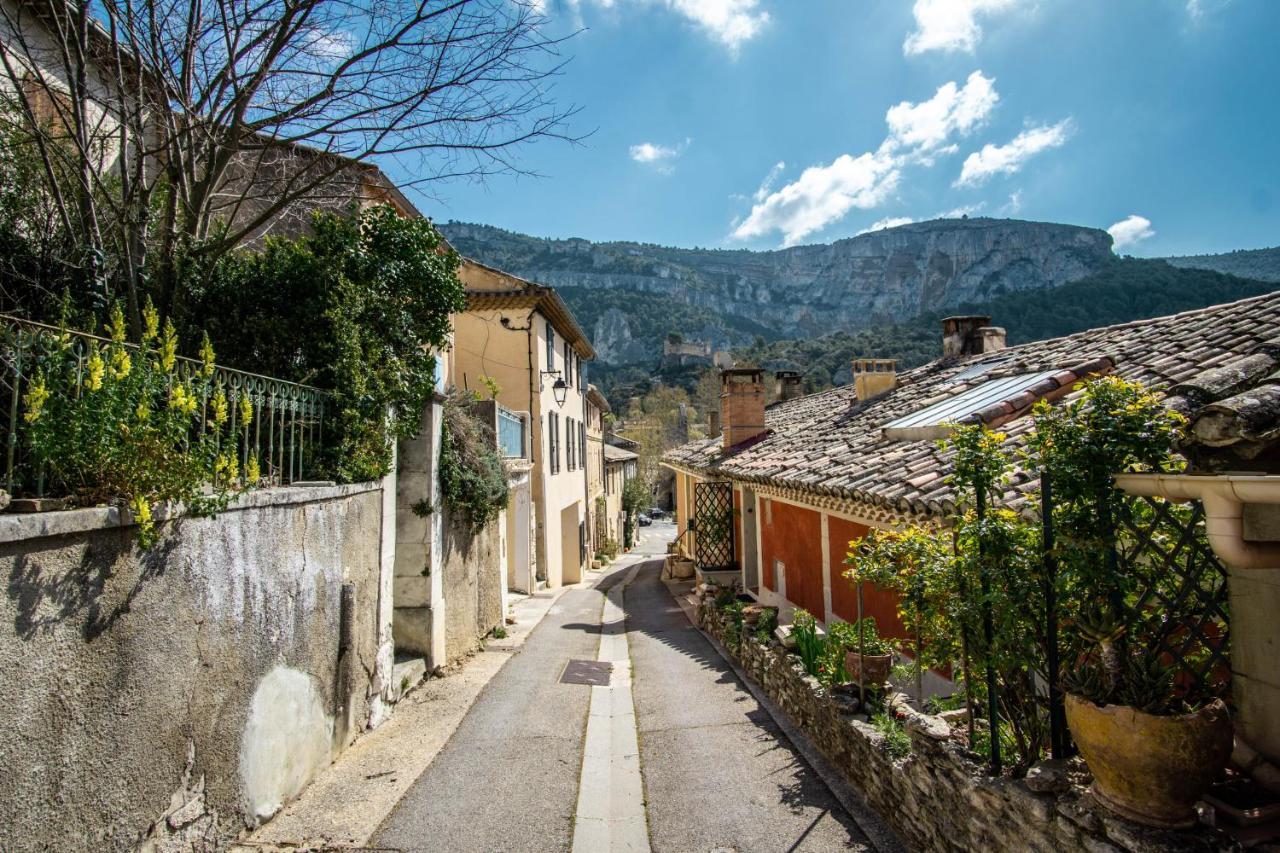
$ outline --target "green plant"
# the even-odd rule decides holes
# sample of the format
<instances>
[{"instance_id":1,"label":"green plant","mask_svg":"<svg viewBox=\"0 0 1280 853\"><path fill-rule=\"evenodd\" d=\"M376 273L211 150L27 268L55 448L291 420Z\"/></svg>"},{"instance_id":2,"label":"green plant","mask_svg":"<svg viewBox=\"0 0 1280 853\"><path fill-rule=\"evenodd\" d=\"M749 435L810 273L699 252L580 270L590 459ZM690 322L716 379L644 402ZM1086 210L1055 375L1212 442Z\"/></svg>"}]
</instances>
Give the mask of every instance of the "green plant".
<instances>
[{"instance_id":1,"label":"green plant","mask_svg":"<svg viewBox=\"0 0 1280 853\"><path fill-rule=\"evenodd\" d=\"M778 624L776 608L768 607L761 610L755 625L755 639L762 645L768 646L773 642L774 634Z\"/></svg>"},{"instance_id":2,"label":"green plant","mask_svg":"<svg viewBox=\"0 0 1280 853\"><path fill-rule=\"evenodd\" d=\"M867 615L861 620L851 623L836 623L829 627L829 634L833 640L837 639L844 651L860 651L866 655L884 655L893 653L894 647L890 640L880 637L875 618Z\"/></svg>"},{"instance_id":3,"label":"green plant","mask_svg":"<svg viewBox=\"0 0 1280 853\"><path fill-rule=\"evenodd\" d=\"M480 381L485 387L489 395L490 399L496 400L501 391L501 387L495 378L481 374Z\"/></svg>"},{"instance_id":4,"label":"green plant","mask_svg":"<svg viewBox=\"0 0 1280 853\"><path fill-rule=\"evenodd\" d=\"M508 635L507 629L502 625L496 625L491 632L491 636L495 639L505 639Z\"/></svg>"},{"instance_id":5,"label":"green plant","mask_svg":"<svg viewBox=\"0 0 1280 853\"><path fill-rule=\"evenodd\" d=\"M443 408L439 472L441 499L443 504L452 511L460 513L468 520L473 530L479 530L494 520L508 503L508 482L505 464L497 452L491 429L473 414L461 398L455 395L447 398Z\"/></svg>"},{"instance_id":6,"label":"green plant","mask_svg":"<svg viewBox=\"0 0 1280 853\"><path fill-rule=\"evenodd\" d=\"M891 756L895 759L904 758L910 754L912 750L911 740L900 720L892 714L886 711L882 711L872 716L870 723L885 739L885 745Z\"/></svg>"},{"instance_id":7,"label":"green plant","mask_svg":"<svg viewBox=\"0 0 1280 853\"><path fill-rule=\"evenodd\" d=\"M66 491L77 504L115 503L131 509L142 547L151 547L157 538L153 510L160 503L181 504L189 515L209 515L225 507L232 493L257 480L257 459L251 457L242 481L236 438L253 419L252 405L244 413L231 411L226 391L215 378L214 354L206 339L200 364L191 367L176 358L178 340L171 323L160 327L159 317L149 303L145 307L143 339L139 346L127 345L125 322L120 306L113 306L105 344L92 338L83 353L70 333L48 340L23 399L27 442L51 489ZM202 425L198 411L203 404L208 414Z\"/></svg>"},{"instance_id":8,"label":"green plant","mask_svg":"<svg viewBox=\"0 0 1280 853\"><path fill-rule=\"evenodd\" d=\"M422 413L436 391L434 353L446 345L451 328L450 315L464 308L464 291L456 275L460 261L428 220L402 217L386 204L357 211L315 214L310 235L295 240L268 238L261 249L232 252L211 264L188 262L183 268L189 294L189 310L184 316L187 329L204 328L229 364L284 379L313 384L332 391L335 411L326 415L326 468L340 481L380 479L389 469L394 440L416 434Z\"/></svg>"},{"instance_id":9,"label":"green plant","mask_svg":"<svg viewBox=\"0 0 1280 853\"><path fill-rule=\"evenodd\" d=\"M811 676L818 677L821 672L820 665L826 642L818 633L816 619L805 609L798 609L794 612L790 635L795 639L796 648L805 669Z\"/></svg>"}]
</instances>

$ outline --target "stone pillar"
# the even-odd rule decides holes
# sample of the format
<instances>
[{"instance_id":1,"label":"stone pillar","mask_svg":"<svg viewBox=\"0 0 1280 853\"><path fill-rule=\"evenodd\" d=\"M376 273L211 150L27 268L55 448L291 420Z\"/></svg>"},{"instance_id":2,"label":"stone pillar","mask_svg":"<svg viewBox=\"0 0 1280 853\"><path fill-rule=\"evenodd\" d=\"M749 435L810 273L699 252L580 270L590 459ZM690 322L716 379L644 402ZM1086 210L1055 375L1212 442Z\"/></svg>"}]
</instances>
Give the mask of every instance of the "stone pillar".
<instances>
[{"instance_id":1,"label":"stone pillar","mask_svg":"<svg viewBox=\"0 0 1280 853\"><path fill-rule=\"evenodd\" d=\"M437 470L441 435L442 405L432 401L423 413L418 434L400 441L395 499L395 540L393 598L393 631L396 651L425 657L428 670L445 663L445 628L442 568L443 515Z\"/></svg>"}]
</instances>

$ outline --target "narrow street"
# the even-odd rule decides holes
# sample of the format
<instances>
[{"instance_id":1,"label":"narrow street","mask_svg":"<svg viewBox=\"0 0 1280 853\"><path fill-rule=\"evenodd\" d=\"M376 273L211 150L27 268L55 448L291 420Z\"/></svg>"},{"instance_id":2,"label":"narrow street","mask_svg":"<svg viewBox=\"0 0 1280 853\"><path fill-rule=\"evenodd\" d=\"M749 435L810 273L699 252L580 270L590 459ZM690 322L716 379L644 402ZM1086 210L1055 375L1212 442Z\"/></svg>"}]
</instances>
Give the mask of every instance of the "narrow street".
<instances>
[{"instance_id":1,"label":"narrow street","mask_svg":"<svg viewBox=\"0 0 1280 853\"><path fill-rule=\"evenodd\" d=\"M525 644L486 687L445 747L385 820L370 846L389 850L509 851L615 850L710 851L872 850L866 835L708 641L691 624L660 578L662 553L674 530L668 523L644 529L639 547L590 586L565 592ZM595 661L610 643L630 652L630 681L625 656L615 658L611 688L561 682L570 660ZM628 774L638 737L641 784L628 784ZM625 610L625 633L620 619L609 621L605 597ZM607 761L603 773L596 768L601 756Z\"/></svg>"}]
</instances>

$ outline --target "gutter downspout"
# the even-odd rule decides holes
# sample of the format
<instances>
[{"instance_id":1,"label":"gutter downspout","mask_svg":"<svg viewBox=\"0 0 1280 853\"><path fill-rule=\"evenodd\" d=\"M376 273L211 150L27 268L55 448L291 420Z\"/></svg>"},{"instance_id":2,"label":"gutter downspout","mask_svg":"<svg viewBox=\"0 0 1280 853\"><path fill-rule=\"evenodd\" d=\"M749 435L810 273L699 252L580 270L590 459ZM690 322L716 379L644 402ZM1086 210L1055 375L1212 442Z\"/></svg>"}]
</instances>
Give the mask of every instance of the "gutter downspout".
<instances>
[{"instance_id":1,"label":"gutter downspout","mask_svg":"<svg viewBox=\"0 0 1280 853\"><path fill-rule=\"evenodd\" d=\"M1260 570L1280 570L1280 543L1244 541L1243 510L1245 504L1280 504L1280 476L1251 475L1129 474L1121 474L1114 477L1116 486L1130 495L1165 498L1179 503L1198 498L1204 506L1207 538L1214 552L1229 568L1245 572ZM1280 770L1275 757L1261 752L1242 738L1237 728L1232 760L1244 772L1265 788L1280 794Z\"/></svg>"}]
</instances>

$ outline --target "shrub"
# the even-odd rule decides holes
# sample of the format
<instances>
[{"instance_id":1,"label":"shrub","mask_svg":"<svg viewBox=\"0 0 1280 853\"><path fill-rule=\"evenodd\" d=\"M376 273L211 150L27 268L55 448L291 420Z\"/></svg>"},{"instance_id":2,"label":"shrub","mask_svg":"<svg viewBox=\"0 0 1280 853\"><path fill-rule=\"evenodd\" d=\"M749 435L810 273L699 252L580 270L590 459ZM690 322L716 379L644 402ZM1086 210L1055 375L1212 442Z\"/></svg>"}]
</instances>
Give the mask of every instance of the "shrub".
<instances>
[{"instance_id":1,"label":"shrub","mask_svg":"<svg viewBox=\"0 0 1280 853\"><path fill-rule=\"evenodd\" d=\"M190 281L191 304L184 320L190 329L204 328L229 364L280 378L317 385L333 392L335 412L325 421L326 435L335 429L325 467L343 482L377 479L389 471L393 441L416 433L422 412L435 391L435 352L445 345L451 328L450 314L464 309L464 292L456 273L460 262L428 220L402 218L390 206L380 205L346 215L319 212L313 219L313 234L294 240L268 238L260 250L231 252L208 268L189 266L183 273Z\"/></svg>"},{"instance_id":2,"label":"shrub","mask_svg":"<svg viewBox=\"0 0 1280 853\"><path fill-rule=\"evenodd\" d=\"M158 316L148 302L145 312L143 339L139 346L128 346L122 309L113 307L105 345L93 339L83 351L69 333L49 338L47 349L38 356L36 370L24 396L25 433L35 462L44 471L49 489L68 493L74 502L84 505L111 503L129 506L138 525L140 544L149 548L155 541L154 507L161 502L180 502L191 515L207 515L225 507L231 493L243 486L236 437L252 421L253 409L231 412L226 393L214 378L214 354L206 339L200 364L192 366L177 360L178 339L171 323L160 327ZM250 457L246 476L251 485L256 478L257 459ZM197 410L208 407L203 429Z\"/></svg>"},{"instance_id":3,"label":"shrub","mask_svg":"<svg viewBox=\"0 0 1280 853\"><path fill-rule=\"evenodd\" d=\"M471 412L462 398L452 394L444 404L439 466L441 497L445 506L465 517L474 530L480 530L490 523L506 507L508 499L508 482L505 464L497 452L492 430Z\"/></svg>"},{"instance_id":4,"label":"shrub","mask_svg":"<svg viewBox=\"0 0 1280 853\"><path fill-rule=\"evenodd\" d=\"M896 759L904 758L910 754L912 750L911 740L900 720L889 712L883 711L874 715L870 721L871 725L881 734L885 737L885 745L891 756Z\"/></svg>"}]
</instances>

